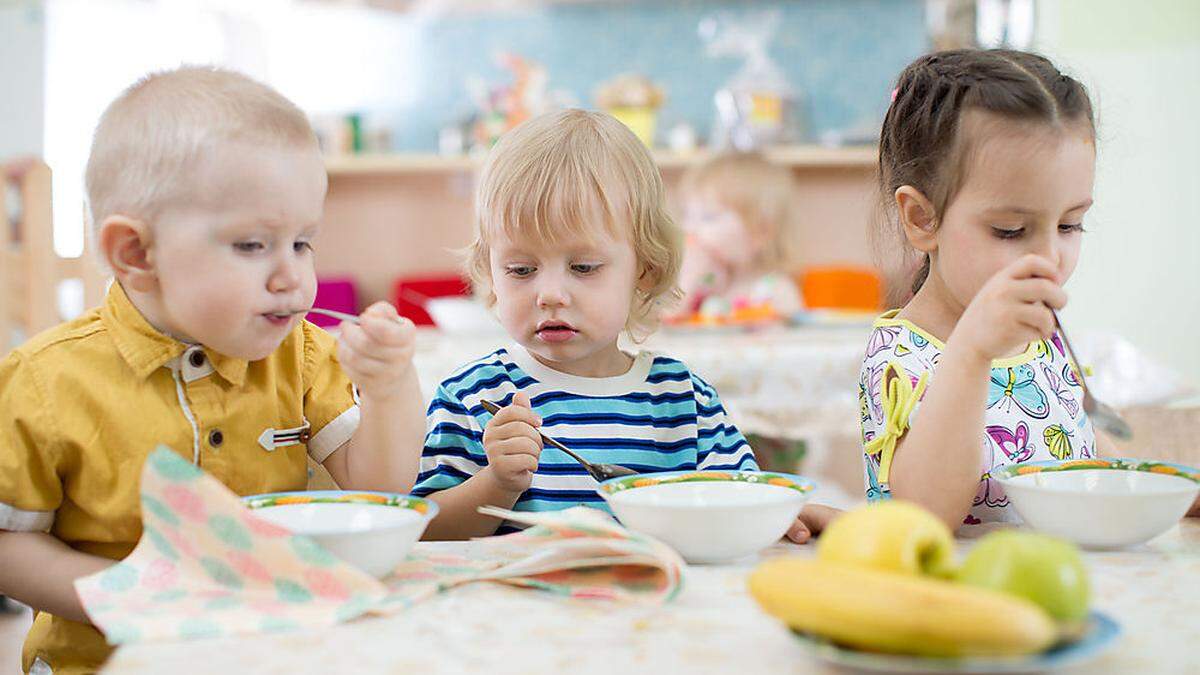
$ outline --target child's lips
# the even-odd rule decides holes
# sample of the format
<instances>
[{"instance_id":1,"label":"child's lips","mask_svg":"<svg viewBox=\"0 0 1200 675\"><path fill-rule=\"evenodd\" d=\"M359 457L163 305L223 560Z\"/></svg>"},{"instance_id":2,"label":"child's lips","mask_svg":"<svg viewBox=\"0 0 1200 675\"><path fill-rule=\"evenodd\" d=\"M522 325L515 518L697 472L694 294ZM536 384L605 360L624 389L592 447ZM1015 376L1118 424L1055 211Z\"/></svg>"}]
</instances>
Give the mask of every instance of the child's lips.
<instances>
[{"instance_id":1,"label":"child's lips","mask_svg":"<svg viewBox=\"0 0 1200 675\"><path fill-rule=\"evenodd\" d=\"M573 338L579 332L568 324L559 323L543 322L535 331L538 338L545 342L558 343L567 341Z\"/></svg>"},{"instance_id":2,"label":"child's lips","mask_svg":"<svg viewBox=\"0 0 1200 675\"><path fill-rule=\"evenodd\" d=\"M262 314L267 321L275 325L285 325L291 322L294 316L294 314L290 312L282 312L278 313L272 312Z\"/></svg>"}]
</instances>

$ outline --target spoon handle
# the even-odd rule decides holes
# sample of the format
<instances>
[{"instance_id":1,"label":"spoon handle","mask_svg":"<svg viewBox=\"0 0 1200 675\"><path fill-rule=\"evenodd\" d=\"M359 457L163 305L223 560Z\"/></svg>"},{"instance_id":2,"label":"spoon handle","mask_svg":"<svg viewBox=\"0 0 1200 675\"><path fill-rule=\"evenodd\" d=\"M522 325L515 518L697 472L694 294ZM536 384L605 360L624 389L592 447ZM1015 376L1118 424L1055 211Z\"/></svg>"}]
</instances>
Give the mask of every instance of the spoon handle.
<instances>
[{"instance_id":1,"label":"spoon handle","mask_svg":"<svg viewBox=\"0 0 1200 675\"><path fill-rule=\"evenodd\" d=\"M343 312L316 307L312 307L304 312L319 314L340 320L356 324L359 324L359 317L354 315Z\"/></svg>"},{"instance_id":2,"label":"spoon handle","mask_svg":"<svg viewBox=\"0 0 1200 675\"><path fill-rule=\"evenodd\" d=\"M1080 385L1083 391L1086 401L1092 400L1092 396L1087 385L1082 365L1074 351L1071 343L1056 312L1051 310L1059 333L1067 349L1068 354L1073 362L1079 378Z\"/></svg>"},{"instance_id":3,"label":"spoon handle","mask_svg":"<svg viewBox=\"0 0 1200 675\"><path fill-rule=\"evenodd\" d=\"M561 443L539 431L539 434L544 443L548 444L564 452L574 459L594 475L594 469L591 463L584 459ZM490 413L494 415L501 409L499 405L491 401L485 399L481 399L481 405Z\"/></svg>"},{"instance_id":4,"label":"spoon handle","mask_svg":"<svg viewBox=\"0 0 1200 675\"><path fill-rule=\"evenodd\" d=\"M301 310L294 313L314 313L323 315L343 321L355 324L360 324L360 318L355 315L343 312L316 307L313 307L307 310ZM396 319L398 323L403 324L409 321L408 319L399 315Z\"/></svg>"}]
</instances>

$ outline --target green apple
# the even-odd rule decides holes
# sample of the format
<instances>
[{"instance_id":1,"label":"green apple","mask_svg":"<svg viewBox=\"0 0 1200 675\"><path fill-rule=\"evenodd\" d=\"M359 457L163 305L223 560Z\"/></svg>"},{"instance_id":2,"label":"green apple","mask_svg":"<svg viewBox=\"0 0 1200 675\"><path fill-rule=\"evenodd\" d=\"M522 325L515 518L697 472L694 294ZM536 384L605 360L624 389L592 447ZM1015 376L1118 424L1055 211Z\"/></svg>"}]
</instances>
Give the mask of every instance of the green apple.
<instances>
[{"instance_id":1,"label":"green apple","mask_svg":"<svg viewBox=\"0 0 1200 675\"><path fill-rule=\"evenodd\" d=\"M1090 586L1087 572L1077 547L1070 543L1047 535L1015 530L1001 530L982 537L967 556L957 575L957 580L962 583L1004 592L1028 599L1042 607L1056 620L1065 624L1077 624L1086 619L1090 602Z\"/></svg>"},{"instance_id":2,"label":"green apple","mask_svg":"<svg viewBox=\"0 0 1200 675\"><path fill-rule=\"evenodd\" d=\"M833 521L818 538L817 557L824 561L863 566L906 574L950 577L954 570L954 538L949 528L932 513L914 503L897 500L888 500L870 504L845 513Z\"/></svg>"}]
</instances>

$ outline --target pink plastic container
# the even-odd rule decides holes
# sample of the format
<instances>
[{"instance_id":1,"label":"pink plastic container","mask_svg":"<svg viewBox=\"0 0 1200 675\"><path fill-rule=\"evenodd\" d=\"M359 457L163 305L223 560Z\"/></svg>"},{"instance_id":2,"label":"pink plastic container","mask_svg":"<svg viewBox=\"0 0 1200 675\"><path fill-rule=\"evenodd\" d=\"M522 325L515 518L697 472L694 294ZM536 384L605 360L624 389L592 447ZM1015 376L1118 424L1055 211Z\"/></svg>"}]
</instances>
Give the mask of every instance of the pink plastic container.
<instances>
[{"instance_id":1,"label":"pink plastic container","mask_svg":"<svg viewBox=\"0 0 1200 675\"><path fill-rule=\"evenodd\" d=\"M326 309L339 311L354 314L358 314L356 285L352 278L319 278L314 306ZM306 315L306 319L317 326L328 327L339 325L340 321L327 316L311 313Z\"/></svg>"}]
</instances>

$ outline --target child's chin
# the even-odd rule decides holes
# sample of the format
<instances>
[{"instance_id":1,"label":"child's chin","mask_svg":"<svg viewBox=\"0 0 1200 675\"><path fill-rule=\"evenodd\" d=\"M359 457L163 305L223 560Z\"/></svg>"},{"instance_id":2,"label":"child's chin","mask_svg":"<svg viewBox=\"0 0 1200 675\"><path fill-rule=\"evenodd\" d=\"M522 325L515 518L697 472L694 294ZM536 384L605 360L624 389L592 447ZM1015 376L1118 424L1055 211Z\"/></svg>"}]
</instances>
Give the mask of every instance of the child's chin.
<instances>
[{"instance_id":1,"label":"child's chin","mask_svg":"<svg viewBox=\"0 0 1200 675\"><path fill-rule=\"evenodd\" d=\"M251 346L242 346L232 347L229 352L222 352L227 356L252 362L267 358L277 350L282 340L271 345Z\"/></svg>"}]
</instances>

